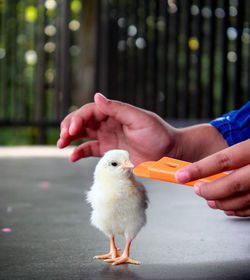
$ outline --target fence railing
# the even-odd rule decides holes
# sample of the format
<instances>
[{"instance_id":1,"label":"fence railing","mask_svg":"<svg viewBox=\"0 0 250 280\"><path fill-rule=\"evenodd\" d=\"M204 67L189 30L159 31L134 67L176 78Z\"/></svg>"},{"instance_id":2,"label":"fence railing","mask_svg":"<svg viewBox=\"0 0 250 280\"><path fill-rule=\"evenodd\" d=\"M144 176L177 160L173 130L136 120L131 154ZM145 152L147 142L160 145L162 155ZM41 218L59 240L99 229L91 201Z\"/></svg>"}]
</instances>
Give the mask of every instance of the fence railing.
<instances>
[{"instance_id":1,"label":"fence railing","mask_svg":"<svg viewBox=\"0 0 250 280\"><path fill-rule=\"evenodd\" d=\"M68 112L90 100L89 96L96 91L103 92L106 96L133 104L153 111L165 118L184 119L214 118L225 112L239 107L250 99L250 1L246 0L121 0L114 1L106 0L29 1L19 0L12 1L0 0L0 127L33 126L39 128L39 142L46 143L46 127L58 127L61 120Z\"/></svg>"},{"instance_id":2,"label":"fence railing","mask_svg":"<svg viewBox=\"0 0 250 280\"><path fill-rule=\"evenodd\" d=\"M69 104L69 57L68 53L69 49L69 30L68 26L70 13L69 5L69 1L61 1L60 5L55 1L41 1L36 1L36 6L27 4L26 1L1 1L1 6L0 14L1 18L0 49L0 65L1 73L0 80L1 84L0 99L0 116L1 124L8 125L53 125L57 123L68 110Z\"/></svg>"},{"instance_id":3,"label":"fence railing","mask_svg":"<svg viewBox=\"0 0 250 280\"><path fill-rule=\"evenodd\" d=\"M249 37L250 1L245 0L235 1L226 0L222 1L213 0L209 1L196 0L138 1L99 1L99 12L102 16L98 17L99 35L99 62L97 76L97 88L112 98L117 98L154 111L164 117L179 118L212 118L218 116L227 111L238 108L250 98L249 76L250 72L250 44Z\"/></svg>"}]
</instances>

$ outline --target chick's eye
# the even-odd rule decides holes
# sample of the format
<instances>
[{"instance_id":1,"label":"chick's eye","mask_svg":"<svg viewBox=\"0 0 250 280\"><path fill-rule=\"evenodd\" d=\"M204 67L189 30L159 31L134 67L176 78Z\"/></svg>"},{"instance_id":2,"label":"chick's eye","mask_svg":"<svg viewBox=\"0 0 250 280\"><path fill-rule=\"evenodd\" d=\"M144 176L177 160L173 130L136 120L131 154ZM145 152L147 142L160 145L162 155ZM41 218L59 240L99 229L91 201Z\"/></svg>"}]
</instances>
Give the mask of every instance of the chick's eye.
<instances>
[{"instance_id":1,"label":"chick's eye","mask_svg":"<svg viewBox=\"0 0 250 280\"><path fill-rule=\"evenodd\" d=\"M111 165L115 167L116 166L118 165L117 162L111 162Z\"/></svg>"}]
</instances>

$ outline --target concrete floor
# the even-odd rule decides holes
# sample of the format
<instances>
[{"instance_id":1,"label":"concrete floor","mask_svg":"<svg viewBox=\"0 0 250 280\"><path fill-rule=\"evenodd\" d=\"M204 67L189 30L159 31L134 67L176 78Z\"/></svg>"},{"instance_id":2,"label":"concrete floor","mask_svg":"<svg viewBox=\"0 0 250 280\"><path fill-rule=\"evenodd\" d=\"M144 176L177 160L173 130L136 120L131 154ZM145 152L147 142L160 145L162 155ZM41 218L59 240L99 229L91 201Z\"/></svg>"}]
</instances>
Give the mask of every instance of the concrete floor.
<instances>
[{"instance_id":1,"label":"concrete floor","mask_svg":"<svg viewBox=\"0 0 250 280\"><path fill-rule=\"evenodd\" d=\"M85 200L85 192L91 186L93 172L98 159L91 158L82 160L78 163L71 164L66 157L25 157L21 156L11 157L6 156L0 157L0 279L142 279L250 279L250 219L231 218L218 211L209 209L203 200L194 194L191 187L183 186L152 180L142 179L147 189L150 200L150 204L147 212L148 222L138 235L132 244L131 253L132 258L142 261L141 266L123 265L115 267L102 261L92 260L94 255L107 253L109 246L107 237L89 224L90 209ZM119 248L124 249L124 238L118 237Z\"/></svg>"}]
</instances>

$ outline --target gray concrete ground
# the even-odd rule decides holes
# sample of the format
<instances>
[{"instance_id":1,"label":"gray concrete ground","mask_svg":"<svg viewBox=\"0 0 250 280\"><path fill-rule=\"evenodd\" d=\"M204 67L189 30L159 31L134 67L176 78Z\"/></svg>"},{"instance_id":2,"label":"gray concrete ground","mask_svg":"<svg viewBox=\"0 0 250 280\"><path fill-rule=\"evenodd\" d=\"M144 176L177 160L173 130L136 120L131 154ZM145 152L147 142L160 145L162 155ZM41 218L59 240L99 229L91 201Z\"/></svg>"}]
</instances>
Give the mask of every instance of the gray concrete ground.
<instances>
[{"instance_id":1,"label":"gray concrete ground","mask_svg":"<svg viewBox=\"0 0 250 280\"><path fill-rule=\"evenodd\" d=\"M231 218L218 211L209 209L204 201L195 195L190 187L152 180L142 179L147 189L150 200L150 204L147 212L148 222L138 235L132 244L131 253L132 257L142 262L141 266L123 265L115 267L102 261L92 260L94 255L107 253L109 246L107 238L89 224L90 209L85 200L85 191L91 186L93 173L97 160L93 158L83 160L75 164L70 163L66 157L47 156L41 157L37 153L35 157L17 157L0 156L0 279L142 279L250 279L250 219ZM118 237L119 248L124 249L124 238Z\"/></svg>"}]
</instances>

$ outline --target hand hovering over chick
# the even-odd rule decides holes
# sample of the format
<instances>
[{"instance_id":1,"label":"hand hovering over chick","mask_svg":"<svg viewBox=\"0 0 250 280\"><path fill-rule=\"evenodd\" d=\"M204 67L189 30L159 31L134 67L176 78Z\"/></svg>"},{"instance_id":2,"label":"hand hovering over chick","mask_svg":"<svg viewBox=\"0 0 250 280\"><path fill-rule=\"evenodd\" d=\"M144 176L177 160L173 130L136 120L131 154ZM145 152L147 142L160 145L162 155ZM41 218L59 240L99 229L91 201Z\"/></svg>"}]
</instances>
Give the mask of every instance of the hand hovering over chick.
<instances>
[{"instance_id":1,"label":"hand hovering over chick","mask_svg":"<svg viewBox=\"0 0 250 280\"><path fill-rule=\"evenodd\" d=\"M175 151L172 131L174 128L169 129L167 124L159 117L153 113L132 106L121 102L108 100L100 94L96 94L94 100L96 102L87 104L82 107L78 110L68 115L61 124L61 134L58 143L58 147L62 148L68 145L73 141L77 139L84 138L91 140L79 146L70 157L70 160L74 162L84 157L93 156L101 156L107 151L111 149L123 149L128 151L131 156L131 161L135 164L151 159L156 159L167 153L171 153L175 157ZM171 130L169 134L168 130Z\"/></svg>"},{"instance_id":2,"label":"hand hovering over chick","mask_svg":"<svg viewBox=\"0 0 250 280\"><path fill-rule=\"evenodd\" d=\"M73 162L85 157L94 156L98 157L103 156L105 152L111 149L123 149L128 151L132 162L137 165L142 162L150 160L157 160L166 155L175 158L191 161L201 158L219 149L225 145L224 141L215 128L207 124L196 127L188 129L179 130L171 126L154 113L144 110L138 108L125 103L106 99L102 94L96 94L94 98L94 103L90 103L83 106L70 114L62 121L60 137L58 141L58 147L63 148L67 146L75 140L84 138L90 140L77 147L69 159ZM209 144L218 138L219 139L216 147ZM207 135L209 135L213 138L210 141Z\"/></svg>"}]
</instances>

